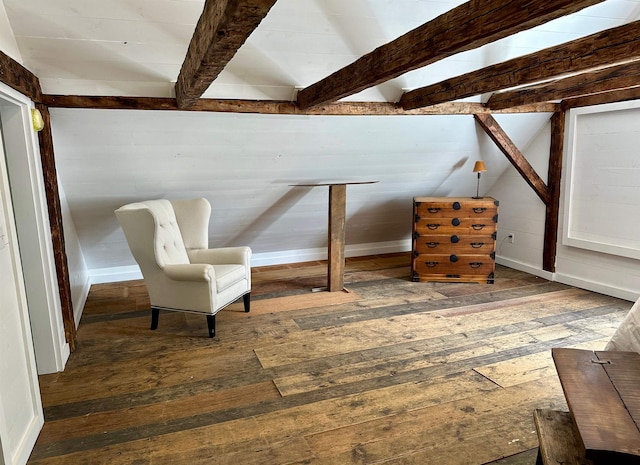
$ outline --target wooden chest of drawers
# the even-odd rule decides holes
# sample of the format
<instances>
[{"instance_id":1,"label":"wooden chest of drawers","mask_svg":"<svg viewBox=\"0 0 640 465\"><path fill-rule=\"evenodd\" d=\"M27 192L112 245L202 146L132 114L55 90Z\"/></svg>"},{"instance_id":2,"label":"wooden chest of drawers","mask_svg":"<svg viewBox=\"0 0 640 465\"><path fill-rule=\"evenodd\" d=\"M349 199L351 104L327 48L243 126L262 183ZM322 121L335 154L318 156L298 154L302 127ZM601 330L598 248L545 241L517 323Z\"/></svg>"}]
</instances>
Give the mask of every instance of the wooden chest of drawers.
<instances>
[{"instance_id":1,"label":"wooden chest of drawers","mask_svg":"<svg viewBox=\"0 0 640 465\"><path fill-rule=\"evenodd\" d=\"M494 283L495 248L498 218L498 201L490 197L476 199L465 197L415 197L414 204L413 239L411 272L413 281L463 282Z\"/></svg>"}]
</instances>

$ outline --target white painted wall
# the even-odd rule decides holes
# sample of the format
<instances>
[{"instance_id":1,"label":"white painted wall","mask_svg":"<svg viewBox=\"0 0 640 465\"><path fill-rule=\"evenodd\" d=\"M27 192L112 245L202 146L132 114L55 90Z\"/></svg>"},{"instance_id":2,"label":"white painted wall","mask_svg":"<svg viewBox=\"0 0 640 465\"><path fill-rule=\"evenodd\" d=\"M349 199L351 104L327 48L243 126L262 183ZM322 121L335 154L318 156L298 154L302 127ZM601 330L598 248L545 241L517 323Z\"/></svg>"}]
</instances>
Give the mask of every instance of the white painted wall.
<instances>
[{"instance_id":1,"label":"white painted wall","mask_svg":"<svg viewBox=\"0 0 640 465\"><path fill-rule=\"evenodd\" d=\"M510 164L469 116L331 117L278 116L184 112L52 109L52 124L58 172L90 274L100 281L124 279L134 262L113 211L125 203L144 199L204 196L213 203L210 246L250 245L254 252L253 265L320 259L326 256L328 188L291 188L291 184L337 180L378 180L377 184L347 187L347 253L357 255L410 249L412 197L428 195L475 195L476 179L471 167L482 156L490 169L482 178L481 192L486 190ZM544 114L530 115L506 115L500 120L517 143L525 146L549 117Z\"/></svg>"},{"instance_id":2,"label":"white painted wall","mask_svg":"<svg viewBox=\"0 0 640 465\"><path fill-rule=\"evenodd\" d=\"M499 227L496 248L499 263L536 274L540 274L542 269L545 213L545 205L524 180L520 174L510 165L500 178L492 187L488 194L500 200L499 213ZM550 115L546 122L528 145L518 146L532 166L543 180L547 179L550 144ZM515 238L514 243L509 243L506 239L509 234L514 234ZM501 124L501 118L498 114L495 119ZM551 278L550 274L542 274L547 278Z\"/></svg>"},{"instance_id":3,"label":"white painted wall","mask_svg":"<svg viewBox=\"0 0 640 465\"><path fill-rule=\"evenodd\" d=\"M79 325L82 312L91 284L86 264L77 233L73 222L63 186L58 182L58 187L60 198L65 243L65 247L69 272L69 277L74 316L76 327Z\"/></svg>"},{"instance_id":4,"label":"white painted wall","mask_svg":"<svg viewBox=\"0 0 640 465\"><path fill-rule=\"evenodd\" d=\"M564 227L562 220L564 213L567 184L566 175L562 181L562 189L556 270L555 274L541 271L544 231L545 208L543 204L515 170L511 166L488 193L500 200L500 223L497 249L498 263L579 287L634 301L640 296L640 260L632 259L573 247L562 243ZM543 179L547 178L550 138L550 124L546 124L529 145L520 146L525 156ZM621 132L616 139L619 144L634 144L637 149L637 139L632 139L631 132L626 135ZM590 152L594 164L607 156L606 151ZM636 228L640 228L640 219L634 214L625 219ZM515 242L511 244L504 240L509 233L515 233ZM568 145L565 141L565 151L563 173L567 172L566 162ZM639 121L633 120L628 123L637 126ZM594 190L594 201L599 193ZM607 195L605 191L599 195Z\"/></svg>"}]
</instances>

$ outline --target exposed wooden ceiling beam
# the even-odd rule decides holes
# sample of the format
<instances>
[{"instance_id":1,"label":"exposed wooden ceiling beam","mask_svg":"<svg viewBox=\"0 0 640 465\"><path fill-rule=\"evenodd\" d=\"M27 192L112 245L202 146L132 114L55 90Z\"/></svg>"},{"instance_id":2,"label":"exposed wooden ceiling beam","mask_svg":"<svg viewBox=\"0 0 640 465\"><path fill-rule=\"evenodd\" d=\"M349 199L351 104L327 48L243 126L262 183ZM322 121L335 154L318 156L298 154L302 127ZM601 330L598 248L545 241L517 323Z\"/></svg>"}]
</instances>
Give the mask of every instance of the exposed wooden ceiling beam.
<instances>
[{"instance_id":1,"label":"exposed wooden ceiling beam","mask_svg":"<svg viewBox=\"0 0 640 465\"><path fill-rule=\"evenodd\" d=\"M292 115L373 116L418 115L467 115L492 112L481 103L453 102L405 112L398 104L382 102L339 102L312 108L308 110L302 110L293 103L288 101L201 99L186 110L191 111L245 113ZM95 96L52 95L43 94L43 102L51 108L121 109L152 110L181 110L174 99L170 98ZM495 113L523 113L554 112L560 109L559 104L545 103L503 110Z\"/></svg>"},{"instance_id":2,"label":"exposed wooden ceiling beam","mask_svg":"<svg viewBox=\"0 0 640 465\"><path fill-rule=\"evenodd\" d=\"M550 191L548 187L529 163L522 153L508 136L491 114L476 114L474 117L476 121L504 154L524 179L533 189L546 206L549 202L550 196Z\"/></svg>"},{"instance_id":3,"label":"exposed wooden ceiling beam","mask_svg":"<svg viewBox=\"0 0 640 465\"><path fill-rule=\"evenodd\" d=\"M418 89L405 93L399 101L404 109L413 109L514 87L579 72L640 58L640 20L619 27L599 32L583 38L510 60Z\"/></svg>"},{"instance_id":4,"label":"exposed wooden ceiling beam","mask_svg":"<svg viewBox=\"0 0 640 465\"><path fill-rule=\"evenodd\" d=\"M560 107L564 110L568 110L572 108L611 103L640 99L640 82L639 85L635 87L606 92L585 96L567 99L563 100Z\"/></svg>"},{"instance_id":5,"label":"exposed wooden ceiling beam","mask_svg":"<svg viewBox=\"0 0 640 465\"><path fill-rule=\"evenodd\" d=\"M179 108L186 108L194 104L197 100L207 89L270 10L276 0L206 0L202 14L197 24L175 86L176 97Z\"/></svg>"},{"instance_id":6,"label":"exposed wooden ceiling beam","mask_svg":"<svg viewBox=\"0 0 640 465\"><path fill-rule=\"evenodd\" d=\"M435 19L376 49L326 78L299 91L297 98L298 105L304 109L334 101L401 75L407 72L427 65L462 51L470 50L565 15L573 13L603 0L525 0L516 2L501 0L472 0L445 13Z\"/></svg>"},{"instance_id":7,"label":"exposed wooden ceiling beam","mask_svg":"<svg viewBox=\"0 0 640 465\"><path fill-rule=\"evenodd\" d=\"M594 71L582 73L557 80L516 90L494 93L488 101L487 105L492 109L502 109L516 106L556 100L593 94L609 91L623 89L638 85L640 81L640 60Z\"/></svg>"},{"instance_id":8,"label":"exposed wooden ceiling beam","mask_svg":"<svg viewBox=\"0 0 640 465\"><path fill-rule=\"evenodd\" d=\"M38 78L26 68L6 54L0 51L0 82L4 83L15 90L28 97L35 102L40 102L42 96L40 83Z\"/></svg>"}]
</instances>

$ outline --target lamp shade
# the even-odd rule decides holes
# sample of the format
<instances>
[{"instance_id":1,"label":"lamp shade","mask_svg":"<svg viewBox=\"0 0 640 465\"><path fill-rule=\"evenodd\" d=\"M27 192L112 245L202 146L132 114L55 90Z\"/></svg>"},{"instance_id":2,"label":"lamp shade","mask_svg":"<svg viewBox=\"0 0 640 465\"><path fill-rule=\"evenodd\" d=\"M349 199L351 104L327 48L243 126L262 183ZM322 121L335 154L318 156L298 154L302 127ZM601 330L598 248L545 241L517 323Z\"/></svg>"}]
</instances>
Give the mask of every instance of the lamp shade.
<instances>
[{"instance_id":1,"label":"lamp shade","mask_svg":"<svg viewBox=\"0 0 640 465\"><path fill-rule=\"evenodd\" d=\"M476 161L474 167L473 171L474 173L479 172L483 172L487 171L484 161Z\"/></svg>"}]
</instances>

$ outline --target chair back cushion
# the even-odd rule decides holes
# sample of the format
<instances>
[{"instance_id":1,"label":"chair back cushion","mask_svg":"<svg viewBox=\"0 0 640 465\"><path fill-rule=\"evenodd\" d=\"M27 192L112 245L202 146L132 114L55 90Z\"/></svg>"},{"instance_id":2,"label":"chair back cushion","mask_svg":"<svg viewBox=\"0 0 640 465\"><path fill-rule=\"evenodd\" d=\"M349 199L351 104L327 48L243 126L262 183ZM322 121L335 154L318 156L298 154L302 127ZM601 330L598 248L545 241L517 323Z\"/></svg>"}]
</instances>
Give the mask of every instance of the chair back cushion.
<instances>
[{"instance_id":1,"label":"chair back cushion","mask_svg":"<svg viewBox=\"0 0 640 465\"><path fill-rule=\"evenodd\" d=\"M204 198L199 198L195 199L170 200L179 226L184 244L187 250L208 249L208 236L209 222L211 214L211 206L208 200Z\"/></svg>"},{"instance_id":2,"label":"chair back cushion","mask_svg":"<svg viewBox=\"0 0 640 465\"><path fill-rule=\"evenodd\" d=\"M189 259L182 238L180 230L170 201L163 199L128 204L116 210L116 215L124 231L131 250L144 275L145 267L154 264L160 269L169 264L189 264Z\"/></svg>"}]
</instances>

